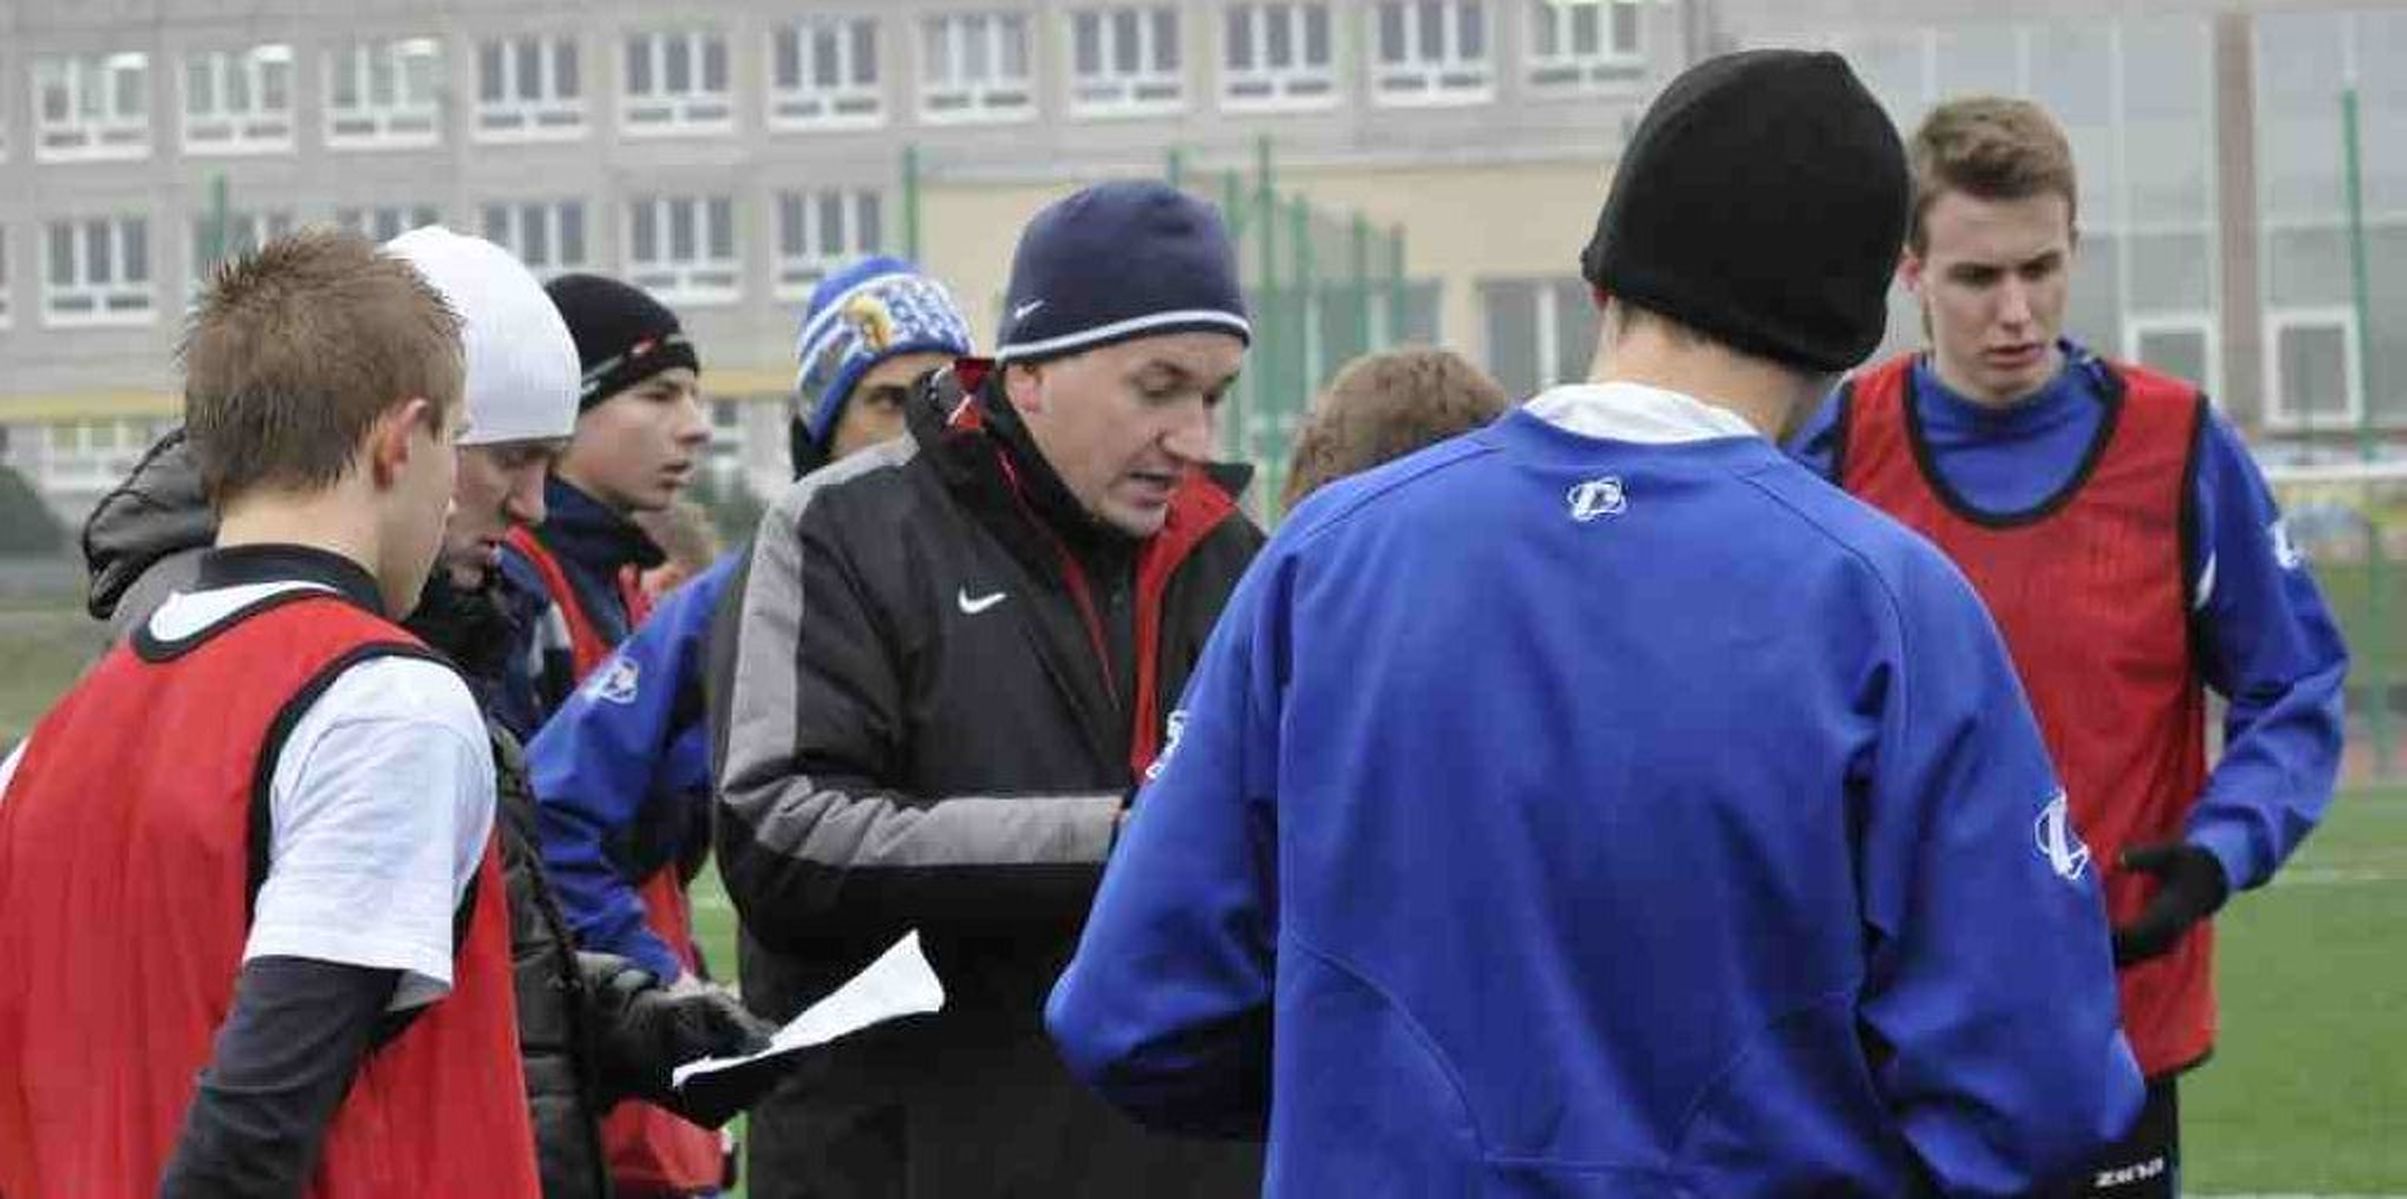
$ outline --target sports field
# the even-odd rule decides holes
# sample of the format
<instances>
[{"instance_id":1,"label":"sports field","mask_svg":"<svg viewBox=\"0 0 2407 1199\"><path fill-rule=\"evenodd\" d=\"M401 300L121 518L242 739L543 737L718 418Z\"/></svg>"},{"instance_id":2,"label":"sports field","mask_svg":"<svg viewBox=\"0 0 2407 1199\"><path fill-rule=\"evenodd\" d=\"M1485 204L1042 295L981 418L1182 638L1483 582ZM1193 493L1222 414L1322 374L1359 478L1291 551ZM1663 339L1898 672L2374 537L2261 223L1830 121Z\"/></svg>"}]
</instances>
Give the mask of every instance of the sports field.
<instances>
[{"instance_id":1,"label":"sports field","mask_svg":"<svg viewBox=\"0 0 2407 1199\"><path fill-rule=\"evenodd\" d=\"M2183 1113L2190 1147L2186 1190L2193 1194L2407 1194L2407 786L2357 789L2341 796L2331 817L2271 888L2241 897L2222 919L2223 1038L2217 1056L2185 1086ZM88 659L99 641L95 627L69 604L0 606L0 745L13 741ZM723 976L733 974L733 913L712 875L697 889L697 915L708 952Z\"/></svg>"}]
</instances>

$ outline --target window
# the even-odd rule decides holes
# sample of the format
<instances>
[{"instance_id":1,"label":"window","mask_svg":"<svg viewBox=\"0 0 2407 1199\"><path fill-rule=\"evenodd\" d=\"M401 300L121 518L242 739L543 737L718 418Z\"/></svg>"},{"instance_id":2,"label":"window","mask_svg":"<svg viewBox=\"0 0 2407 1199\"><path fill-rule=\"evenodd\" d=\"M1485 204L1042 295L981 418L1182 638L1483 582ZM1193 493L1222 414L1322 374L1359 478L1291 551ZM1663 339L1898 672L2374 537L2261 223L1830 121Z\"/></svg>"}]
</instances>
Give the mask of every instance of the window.
<instances>
[{"instance_id":1,"label":"window","mask_svg":"<svg viewBox=\"0 0 2407 1199\"><path fill-rule=\"evenodd\" d=\"M0 227L0 329L6 329L12 324L11 311L11 296L7 231L6 227Z\"/></svg>"},{"instance_id":2,"label":"window","mask_svg":"<svg viewBox=\"0 0 2407 1199\"><path fill-rule=\"evenodd\" d=\"M164 422L123 419L68 421L48 425L43 432L47 452L42 467L44 487L50 490L99 492L116 485L131 470L136 460L172 426Z\"/></svg>"},{"instance_id":3,"label":"window","mask_svg":"<svg viewBox=\"0 0 2407 1199\"><path fill-rule=\"evenodd\" d=\"M147 222L138 215L50 221L47 226L47 266L44 294L44 323L55 326L146 324L152 320L154 304L152 292Z\"/></svg>"},{"instance_id":4,"label":"window","mask_svg":"<svg viewBox=\"0 0 2407 1199\"><path fill-rule=\"evenodd\" d=\"M1492 96L1486 5L1482 0L1380 0L1375 18L1377 50L1373 84L1378 101L1390 105L1429 105L1479 102Z\"/></svg>"},{"instance_id":5,"label":"window","mask_svg":"<svg viewBox=\"0 0 2407 1199\"><path fill-rule=\"evenodd\" d=\"M289 45L270 44L239 51L194 52L184 59L183 144L187 153L286 152L294 146L292 79L293 52Z\"/></svg>"},{"instance_id":6,"label":"window","mask_svg":"<svg viewBox=\"0 0 2407 1199\"><path fill-rule=\"evenodd\" d=\"M1530 81L1538 87L1553 90L1574 90L1631 83L1641 76L1645 63L1639 47L1640 0L1527 0L1530 14Z\"/></svg>"},{"instance_id":7,"label":"window","mask_svg":"<svg viewBox=\"0 0 2407 1199\"><path fill-rule=\"evenodd\" d=\"M266 241L289 234L296 224L290 211L228 212L222 229L208 214L193 219L190 252L191 271L187 286L187 295L196 296L207 287L220 263L255 250Z\"/></svg>"},{"instance_id":8,"label":"window","mask_svg":"<svg viewBox=\"0 0 2407 1199\"><path fill-rule=\"evenodd\" d=\"M1071 49L1073 110L1083 115L1139 115L1175 111L1183 107L1179 10L1170 6L1116 6L1072 11L1069 23Z\"/></svg>"},{"instance_id":9,"label":"window","mask_svg":"<svg viewBox=\"0 0 2407 1199\"><path fill-rule=\"evenodd\" d=\"M730 303L740 297L740 272L731 198L699 197L643 197L629 204L627 278L668 304Z\"/></svg>"},{"instance_id":10,"label":"window","mask_svg":"<svg viewBox=\"0 0 2407 1199\"><path fill-rule=\"evenodd\" d=\"M813 287L826 275L857 258L883 251L882 197L877 191L828 191L801 193L789 192L779 194L777 291L781 298L807 299Z\"/></svg>"},{"instance_id":11,"label":"window","mask_svg":"<svg viewBox=\"0 0 2407 1199\"><path fill-rule=\"evenodd\" d=\"M622 125L630 134L661 134L732 131L733 119L728 55L725 37L713 31L656 31L628 35L625 42Z\"/></svg>"},{"instance_id":12,"label":"window","mask_svg":"<svg viewBox=\"0 0 2407 1199\"><path fill-rule=\"evenodd\" d=\"M2124 352L2131 360L2200 385L2210 397L2220 397L2218 341L2214 319L2208 312L2133 317L2126 326Z\"/></svg>"},{"instance_id":13,"label":"window","mask_svg":"<svg viewBox=\"0 0 2407 1199\"><path fill-rule=\"evenodd\" d=\"M811 19L775 30L771 45L770 125L783 128L873 127L883 122L883 98L879 87L878 24L873 17Z\"/></svg>"},{"instance_id":14,"label":"window","mask_svg":"<svg viewBox=\"0 0 2407 1199\"><path fill-rule=\"evenodd\" d=\"M483 141L573 140L584 135L587 113L581 81L578 40L573 34L550 37L527 36L485 41L479 45L475 136Z\"/></svg>"},{"instance_id":15,"label":"window","mask_svg":"<svg viewBox=\"0 0 2407 1199\"><path fill-rule=\"evenodd\" d=\"M545 277L589 268L585 203L575 200L506 203L500 201L482 206L482 236L509 250L538 276Z\"/></svg>"},{"instance_id":16,"label":"window","mask_svg":"<svg viewBox=\"0 0 2407 1199\"><path fill-rule=\"evenodd\" d=\"M151 151L148 56L140 51L105 55L36 59L32 73L35 102L35 155L37 160L52 162L143 158Z\"/></svg>"},{"instance_id":17,"label":"window","mask_svg":"<svg viewBox=\"0 0 2407 1199\"><path fill-rule=\"evenodd\" d=\"M1315 108L1333 106L1338 100L1333 58L1330 4L1320 2L1303 3L1232 3L1225 13L1222 101L1230 109Z\"/></svg>"},{"instance_id":18,"label":"window","mask_svg":"<svg viewBox=\"0 0 2407 1199\"><path fill-rule=\"evenodd\" d=\"M437 41L427 37L355 43L334 50L328 60L327 145L338 148L399 148L435 146L440 141L437 87L440 76L440 49Z\"/></svg>"},{"instance_id":19,"label":"window","mask_svg":"<svg viewBox=\"0 0 2407 1199\"><path fill-rule=\"evenodd\" d=\"M2360 418L2364 401L2356 322L2351 308L2273 310L2267 314L2266 395L2267 424L2278 428L2293 429L2311 426L2338 427L2353 425Z\"/></svg>"},{"instance_id":20,"label":"window","mask_svg":"<svg viewBox=\"0 0 2407 1199\"><path fill-rule=\"evenodd\" d=\"M1509 394L1524 398L1557 384L1586 378L1592 365L1599 329L1599 318L1588 286L1577 279L1511 279L1482 282L1480 289L1485 316L1489 370Z\"/></svg>"},{"instance_id":21,"label":"window","mask_svg":"<svg viewBox=\"0 0 2407 1199\"><path fill-rule=\"evenodd\" d=\"M922 118L931 122L1003 121L1026 119L1033 114L1033 98L1026 17L1000 13L957 13L928 17L923 26L921 104Z\"/></svg>"},{"instance_id":22,"label":"window","mask_svg":"<svg viewBox=\"0 0 2407 1199\"><path fill-rule=\"evenodd\" d=\"M337 208L335 223L345 230L357 233L379 243L390 240L413 229L442 223L438 209L430 204Z\"/></svg>"}]
</instances>

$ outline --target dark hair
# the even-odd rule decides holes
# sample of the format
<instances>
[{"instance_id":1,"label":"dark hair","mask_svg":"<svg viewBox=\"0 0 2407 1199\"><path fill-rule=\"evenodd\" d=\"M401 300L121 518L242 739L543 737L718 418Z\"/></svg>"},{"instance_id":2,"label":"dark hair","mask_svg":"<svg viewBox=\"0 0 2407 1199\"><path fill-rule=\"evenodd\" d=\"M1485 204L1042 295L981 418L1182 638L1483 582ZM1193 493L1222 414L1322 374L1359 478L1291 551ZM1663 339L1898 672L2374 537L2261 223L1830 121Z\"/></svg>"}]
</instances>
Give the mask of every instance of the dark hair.
<instances>
[{"instance_id":1,"label":"dark hair","mask_svg":"<svg viewBox=\"0 0 2407 1199\"><path fill-rule=\"evenodd\" d=\"M1316 403L1294 446L1282 503L1289 509L1323 485L1490 423L1510 406L1511 400L1494 380L1457 354L1441 349L1414 347L1366 355L1343 367Z\"/></svg>"},{"instance_id":2,"label":"dark hair","mask_svg":"<svg viewBox=\"0 0 2407 1199\"><path fill-rule=\"evenodd\" d=\"M186 428L204 491L215 505L262 486L316 491L337 482L350 468L369 429L389 409L419 397L435 404L438 431L457 414L465 380L459 321L440 295L411 266L355 234L314 229L277 239L219 268L191 315L178 353L184 374Z\"/></svg>"}]
</instances>

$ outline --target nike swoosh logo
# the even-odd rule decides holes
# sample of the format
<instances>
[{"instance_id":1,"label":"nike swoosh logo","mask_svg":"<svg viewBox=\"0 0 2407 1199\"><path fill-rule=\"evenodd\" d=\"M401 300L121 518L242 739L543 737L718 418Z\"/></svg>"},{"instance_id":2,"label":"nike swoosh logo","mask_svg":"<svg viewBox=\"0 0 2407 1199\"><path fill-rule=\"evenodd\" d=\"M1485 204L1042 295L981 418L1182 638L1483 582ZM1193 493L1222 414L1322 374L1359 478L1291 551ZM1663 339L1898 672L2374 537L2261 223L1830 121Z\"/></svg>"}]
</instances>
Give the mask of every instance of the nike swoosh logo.
<instances>
[{"instance_id":1,"label":"nike swoosh logo","mask_svg":"<svg viewBox=\"0 0 2407 1199\"><path fill-rule=\"evenodd\" d=\"M962 613L968 615L980 614L1000 604L1006 597L1006 592L998 591L984 596L973 598L964 590L957 590L957 604Z\"/></svg>"},{"instance_id":2,"label":"nike swoosh logo","mask_svg":"<svg viewBox=\"0 0 2407 1199\"><path fill-rule=\"evenodd\" d=\"M1037 300L1021 305L1014 309L1012 317L1015 324L1025 319L1045 306L1046 300Z\"/></svg>"}]
</instances>

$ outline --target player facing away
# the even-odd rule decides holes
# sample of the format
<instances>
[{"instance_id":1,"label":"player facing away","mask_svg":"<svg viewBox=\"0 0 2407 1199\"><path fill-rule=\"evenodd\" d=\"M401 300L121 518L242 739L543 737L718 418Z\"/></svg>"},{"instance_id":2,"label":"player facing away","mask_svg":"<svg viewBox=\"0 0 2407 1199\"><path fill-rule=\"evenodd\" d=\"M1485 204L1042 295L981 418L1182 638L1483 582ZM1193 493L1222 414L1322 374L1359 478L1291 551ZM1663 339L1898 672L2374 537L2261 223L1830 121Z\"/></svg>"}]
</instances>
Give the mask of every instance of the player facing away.
<instances>
[{"instance_id":1,"label":"player facing away","mask_svg":"<svg viewBox=\"0 0 2407 1199\"><path fill-rule=\"evenodd\" d=\"M1925 542L1812 476L1774 443L1878 342L1908 203L1904 153L1890 121L1837 55L1759 50L1707 61L1670 84L1633 134L1582 270L1606 306L1593 381L1551 389L1487 428L1324 488L1293 514L1242 581L1191 679L1156 776L1138 797L1046 1022L1073 1072L1141 1120L1190 1131L1269 1137L1267 1194L1522 1195L2019 1194L2096 1154L2138 1113L2142 1082L2119 1028L2098 878L2064 825L2064 800L1998 635L1962 576Z\"/></svg>"}]
</instances>

